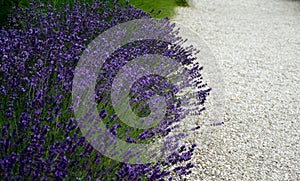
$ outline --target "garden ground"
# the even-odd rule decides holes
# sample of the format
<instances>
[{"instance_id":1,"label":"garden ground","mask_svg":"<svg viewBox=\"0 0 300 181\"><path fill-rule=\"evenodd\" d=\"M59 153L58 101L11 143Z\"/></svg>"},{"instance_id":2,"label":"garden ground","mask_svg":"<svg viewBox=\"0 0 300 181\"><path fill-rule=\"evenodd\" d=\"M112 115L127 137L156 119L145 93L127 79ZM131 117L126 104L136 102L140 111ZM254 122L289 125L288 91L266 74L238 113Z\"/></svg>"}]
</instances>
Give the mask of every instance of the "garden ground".
<instances>
[{"instance_id":1,"label":"garden ground","mask_svg":"<svg viewBox=\"0 0 300 181\"><path fill-rule=\"evenodd\" d=\"M204 0L190 0L190 8L177 8L177 16L172 20L186 26L197 33L204 40L219 63L225 81L224 125L200 130L194 134L193 139L200 143L193 158L196 165L189 180L300 180L300 172L300 80L300 1L292 0L255 0L247 1L231 0L227 1L219 0L214 1ZM189 34L181 34L185 37L189 37ZM203 116L204 121L209 117Z\"/></svg>"}]
</instances>

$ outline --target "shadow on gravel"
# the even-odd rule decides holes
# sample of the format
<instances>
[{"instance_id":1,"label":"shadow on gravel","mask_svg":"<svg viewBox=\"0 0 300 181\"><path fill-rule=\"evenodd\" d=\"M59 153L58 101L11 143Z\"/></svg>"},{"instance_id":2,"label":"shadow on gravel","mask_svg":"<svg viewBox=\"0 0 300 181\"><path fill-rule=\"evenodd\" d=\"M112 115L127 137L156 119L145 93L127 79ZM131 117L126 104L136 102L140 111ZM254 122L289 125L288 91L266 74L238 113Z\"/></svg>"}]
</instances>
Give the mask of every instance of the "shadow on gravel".
<instances>
[{"instance_id":1,"label":"shadow on gravel","mask_svg":"<svg viewBox=\"0 0 300 181\"><path fill-rule=\"evenodd\" d=\"M281 0L284 1L291 3L294 3L295 8L296 6L297 11L299 11L300 13L300 0Z\"/></svg>"}]
</instances>

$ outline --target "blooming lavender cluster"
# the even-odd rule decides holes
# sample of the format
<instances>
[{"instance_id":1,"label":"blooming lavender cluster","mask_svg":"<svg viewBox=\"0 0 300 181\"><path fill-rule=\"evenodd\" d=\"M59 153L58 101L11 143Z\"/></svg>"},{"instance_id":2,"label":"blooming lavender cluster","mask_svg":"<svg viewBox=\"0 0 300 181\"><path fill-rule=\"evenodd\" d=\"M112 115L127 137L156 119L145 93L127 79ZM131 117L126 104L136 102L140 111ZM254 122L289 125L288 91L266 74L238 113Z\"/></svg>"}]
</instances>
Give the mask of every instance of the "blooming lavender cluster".
<instances>
[{"instance_id":1,"label":"blooming lavender cluster","mask_svg":"<svg viewBox=\"0 0 300 181\"><path fill-rule=\"evenodd\" d=\"M148 18L148 14L129 5L122 6L116 2L95 1L91 4L75 2L73 8L66 4L57 9L48 4L43 4L39 1L31 1L30 8L20 9L14 9L14 14L10 16L9 25L0 31L0 76L0 127L1 132L0 145L0 177L9 180L22 180L26 178L44 180L82 179L87 180L170 180L175 177L181 177L190 173L191 163L172 169L168 168L173 164L188 162L191 158L196 144L188 148L181 146L165 160L154 164L136 164L120 163L103 156L92 147L81 134L80 130L76 122L70 100L75 67L83 51L96 36L115 25L135 19ZM195 68L190 70L193 75L198 70L191 57L191 50L185 50L178 44L173 45L169 49L169 43L156 40L144 40L129 44L119 49L108 59L103 72L99 76L95 99L100 106L99 115L106 123L112 134L117 135L130 143L139 143L159 134L166 136L174 127L174 123L179 122L180 100L176 99L175 95L178 90L164 78L156 76L145 77L136 83L131 92L131 101L132 107L136 107L136 113L142 117L148 114L140 110L147 110L147 99L156 93L168 97L168 111L165 118L158 127L147 130L138 130L128 127L120 121L114 112L109 97L112 81L118 70L128 62L140 55L149 54L160 54L177 60L184 65L190 65ZM199 93L199 99L205 100L208 90ZM148 91L146 96L140 92ZM153 85L158 86L152 89Z\"/></svg>"},{"instance_id":2,"label":"blooming lavender cluster","mask_svg":"<svg viewBox=\"0 0 300 181\"><path fill-rule=\"evenodd\" d=\"M148 139L158 134L165 136L172 130L172 125L175 123L180 121L180 100L175 95L178 91L176 86L172 85L167 79L157 75L151 75L149 76L144 76L133 84L129 95L130 97L130 103L134 112L141 117L147 116L149 109L148 101L153 95L157 94L165 97L167 104L167 111L164 120L159 123L157 127L144 130L135 130L136 137L133 138L127 135L119 135L120 139L125 137L127 142L134 143L141 143L142 140ZM112 107L111 101L109 98L112 84L116 75L123 66L132 60L142 55L149 54L159 54L179 60L187 60L186 55L184 54L179 55L179 49L168 49L168 43L157 40L144 40L142 41L135 41L134 43L130 43L116 51L108 60L103 67L104 68L99 75L99 79L102 81L96 89L96 100L99 104L101 103L106 106ZM132 130L118 119L114 114L105 114L105 116L112 117L116 119L110 119L106 122L107 128L111 128L114 135L117 135L116 129ZM103 111L101 115L103 115L104 111L107 112L103 107L101 107ZM134 46L134 51L132 50Z\"/></svg>"}]
</instances>

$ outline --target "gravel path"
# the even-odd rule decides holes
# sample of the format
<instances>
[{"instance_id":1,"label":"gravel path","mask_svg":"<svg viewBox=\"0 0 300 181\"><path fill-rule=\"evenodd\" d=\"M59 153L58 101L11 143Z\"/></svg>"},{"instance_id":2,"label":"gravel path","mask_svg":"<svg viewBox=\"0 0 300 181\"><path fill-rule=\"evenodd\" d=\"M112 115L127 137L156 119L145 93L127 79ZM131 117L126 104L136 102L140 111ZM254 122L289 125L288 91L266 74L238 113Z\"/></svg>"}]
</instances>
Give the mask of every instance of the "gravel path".
<instances>
[{"instance_id":1,"label":"gravel path","mask_svg":"<svg viewBox=\"0 0 300 181\"><path fill-rule=\"evenodd\" d=\"M219 67L223 75L225 91L224 115L223 117L224 125L200 130L194 134L190 141L196 140L200 144L192 160L197 164L188 180L300 180L300 71L300 1L292 0L253 0L249 1L231 0L226 1L220 0L190 0L191 8L177 8L178 15L171 21L183 24L199 34L214 55L220 65ZM187 33L181 36L189 36ZM197 47L201 50L201 44Z\"/></svg>"}]
</instances>

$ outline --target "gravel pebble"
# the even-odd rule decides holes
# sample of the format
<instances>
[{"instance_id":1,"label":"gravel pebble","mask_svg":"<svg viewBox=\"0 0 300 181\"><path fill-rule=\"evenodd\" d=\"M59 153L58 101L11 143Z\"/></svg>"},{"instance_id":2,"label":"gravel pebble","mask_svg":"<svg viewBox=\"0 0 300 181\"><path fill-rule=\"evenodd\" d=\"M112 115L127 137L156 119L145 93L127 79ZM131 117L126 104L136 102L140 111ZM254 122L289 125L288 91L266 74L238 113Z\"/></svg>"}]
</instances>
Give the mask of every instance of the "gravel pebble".
<instances>
[{"instance_id":1,"label":"gravel pebble","mask_svg":"<svg viewBox=\"0 0 300 181\"><path fill-rule=\"evenodd\" d=\"M225 124L221 126L200 128L186 141L191 144L195 142L199 143L192 161L197 164L191 175L187 176L189 180L300 180L300 75L300 1L292 0L254 0L248 1L230 0L226 1L220 0L211 1L207 0L190 0L191 7L187 8L180 7L176 9L178 14L172 21L183 24L191 30L197 32L210 49L218 62L224 77L225 96L223 120ZM202 116L203 121L210 118ZM188 34L182 34L183 37L188 37ZM201 51L201 45L197 46Z\"/></svg>"}]
</instances>

